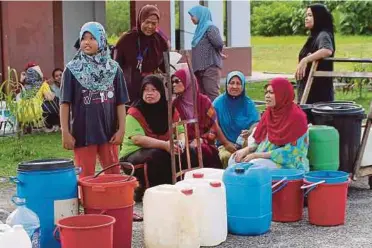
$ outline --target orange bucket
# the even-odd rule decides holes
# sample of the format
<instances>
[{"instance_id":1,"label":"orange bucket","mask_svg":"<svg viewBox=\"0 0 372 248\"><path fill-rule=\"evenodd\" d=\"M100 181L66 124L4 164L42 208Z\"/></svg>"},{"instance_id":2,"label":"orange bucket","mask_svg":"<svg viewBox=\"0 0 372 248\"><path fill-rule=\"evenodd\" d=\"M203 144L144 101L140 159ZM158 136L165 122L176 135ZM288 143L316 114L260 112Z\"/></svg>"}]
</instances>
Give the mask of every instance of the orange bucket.
<instances>
[{"instance_id":1,"label":"orange bucket","mask_svg":"<svg viewBox=\"0 0 372 248\"><path fill-rule=\"evenodd\" d=\"M113 248L113 231L115 220L113 217L105 215L94 215L84 215L69 217L61 219L57 222L57 226L54 232L54 235L57 240L60 240L62 248L81 248L85 247L94 248ZM57 231L59 231L60 238L57 237Z\"/></svg>"}]
</instances>

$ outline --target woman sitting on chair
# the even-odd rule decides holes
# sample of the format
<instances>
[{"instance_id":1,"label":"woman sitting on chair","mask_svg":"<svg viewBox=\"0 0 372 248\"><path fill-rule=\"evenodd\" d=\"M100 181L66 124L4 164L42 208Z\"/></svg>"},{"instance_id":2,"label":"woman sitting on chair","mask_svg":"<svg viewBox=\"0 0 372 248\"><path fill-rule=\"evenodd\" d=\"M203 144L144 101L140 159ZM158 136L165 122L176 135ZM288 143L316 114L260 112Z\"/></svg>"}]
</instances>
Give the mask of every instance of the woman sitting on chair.
<instances>
[{"instance_id":1,"label":"woman sitting on chair","mask_svg":"<svg viewBox=\"0 0 372 248\"><path fill-rule=\"evenodd\" d=\"M136 171L135 175L139 180L142 187L147 179L150 186L155 186L161 184L172 184L171 161L170 152L171 152L168 129L168 112L167 101L165 95L165 89L162 81L157 75L148 75L142 81L141 93L142 97L135 103L133 107L129 108L126 118L126 130L122 149L120 153L121 161L125 161L134 164L147 164L147 172L148 178L144 178L144 173ZM182 125L178 130L179 135L178 142L174 147L176 154L181 154L182 164L186 164L186 153L183 153L181 144L185 144L185 137ZM179 121L178 113L173 109L173 122Z\"/></svg>"},{"instance_id":2,"label":"woman sitting on chair","mask_svg":"<svg viewBox=\"0 0 372 248\"><path fill-rule=\"evenodd\" d=\"M252 145L238 151L230 157L229 165L242 162L250 162L265 165L271 168L295 168L309 171L309 162L307 158L308 145L307 120L305 113L293 102L295 96L293 87L287 79L281 78L274 78L266 87L265 99L267 107L254 133L255 144Z\"/></svg>"},{"instance_id":3,"label":"woman sitting on chair","mask_svg":"<svg viewBox=\"0 0 372 248\"><path fill-rule=\"evenodd\" d=\"M198 121L201 143L203 162L204 167L222 168L222 164L219 157L217 148L215 144L216 137L222 145L230 152L235 152L236 148L233 143L227 140L220 128L218 124L216 112L211 102L207 96L200 94L197 85L196 88L196 94L198 114ZM192 83L192 79L188 69L180 69L174 73L171 79L174 91L177 97L174 101L174 105L180 114L181 120L189 120L195 118L194 113ZM193 124L188 124L187 132L191 147L196 147L196 136L194 126Z\"/></svg>"},{"instance_id":4,"label":"woman sitting on chair","mask_svg":"<svg viewBox=\"0 0 372 248\"><path fill-rule=\"evenodd\" d=\"M238 148L242 148L247 146L246 142L253 129L257 124L260 118L260 116L253 101L245 95L245 77L243 73L239 71L232 71L227 75L226 82L226 92L215 99L213 105L216 110L220 127L227 139L231 142L235 143ZM219 146L219 155L224 167L227 166L231 153L224 148L224 146Z\"/></svg>"}]
</instances>

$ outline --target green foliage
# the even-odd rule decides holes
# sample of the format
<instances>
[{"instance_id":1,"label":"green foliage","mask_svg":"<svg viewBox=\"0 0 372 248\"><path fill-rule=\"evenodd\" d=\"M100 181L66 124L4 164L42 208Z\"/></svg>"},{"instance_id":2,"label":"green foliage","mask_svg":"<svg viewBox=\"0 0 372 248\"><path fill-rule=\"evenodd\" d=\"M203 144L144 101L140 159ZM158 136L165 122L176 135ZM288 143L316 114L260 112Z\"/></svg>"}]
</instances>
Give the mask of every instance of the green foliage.
<instances>
[{"instance_id":1,"label":"green foliage","mask_svg":"<svg viewBox=\"0 0 372 248\"><path fill-rule=\"evenodd\" d=\"M130 29L130 1L126 0L126 1L107 0L106 3L106 18L107 30L108 36L117 35L119 35L124 32Z\"/></svg>"},{"instance_id":2,"label":"green foliage","mask_svg":"<svg viewBox=\"0 0 372 248\"><path fill-rule=\"evenodd\" d=\"M346 34L359 34L368 35L372 34L372 1L346 1L337 8L341 11L340 24L340 29L341 33Z\"/></svg>"},{"instance_id":3,"label":"green foliage","mask_svg":"<svg viewBox=\"0 0 372 248\"><path fill-rule=\"evenodd\" d=\"M300 28L303 26L304 18L302 4L301 2L267 2L264 4L254 3L252 10L252 32L254 35L273 36L291 35L295 33L303 34L304 32L303 28Z\"/></svg>"}]
</instances>

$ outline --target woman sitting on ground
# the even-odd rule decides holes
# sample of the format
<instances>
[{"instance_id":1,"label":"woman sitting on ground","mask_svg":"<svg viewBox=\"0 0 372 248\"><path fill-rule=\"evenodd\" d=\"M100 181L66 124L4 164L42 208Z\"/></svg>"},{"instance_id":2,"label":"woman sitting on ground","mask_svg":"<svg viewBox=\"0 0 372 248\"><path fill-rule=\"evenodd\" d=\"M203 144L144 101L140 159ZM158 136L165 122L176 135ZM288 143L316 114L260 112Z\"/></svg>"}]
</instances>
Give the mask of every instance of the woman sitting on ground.
<instances>
[{"instance_id":1,"label":"woman sitting on ground","mask_svg":"<svg viewBox=\"0 0 372 248\"><path fill-rule=\"evenodd\" d=\"M253 101L245 95L245 77L243 73L239 71L232 71L227 75L226 86L226 92L214 100L213 105L216 110L219 124L223 133L230 142L234 143L240 149L247 146L247 140L253 129L257 124L260 118L259 114ZM230 152L226 150L224 146L219 146L219 155L224 167L226 167L231 154Z\"/></svg>"},{"instance_id":2,"label":"woman sitting on ground","mask_svg":"<svg viewBox=\"0 0 372 248\"><path fill-rule=\"evenodd\" d=\"M237 151L233 143L226 139L218 124L216 112L211 102L208 97L200 93L196 83L196 94L198 114L198 122L200 133L203 162L204 167L222 168L222 164L218 154L217 148L215 144L217 138L222 145L231 153ZM174 105L179 113L182 120L189 120L195 118L194 113L192 83L192 79L188 69L180 69L174 73L171 79L176 98L174 101ZM188 124L187 129L188 133L188 137L191 147L196 147L196 136L194 126L193 124Z\"/></svg>"},{"instance_id":3,"label":"woman sitting on ground","mask_svg":"<svg viewBox=\"0 0 372 248\"><path fill-rule=\"evenodd\" d=\"M254 133L255 144L251 146L242 149L238 151L230 157L229 165L242 162L250 162L265 165L271 168L294 168L309 171L309 162L307 158L308 146L308 132L307 119L305 114L294 102L295 95L293 87L287 79L281 78L275 78L267 85L265 97L267 108L262 117Z\"/></svg>"},{"instance_id":4,"label":"woman sitting on ground","mask_svg":"<svg viewBox=\"0 0 372 248\"><path fill-rule=\"evenodd\" d=\"M142 96L128 111L126 118L126 130L122 149L120 154L121 160L135 164L147 163L147 171L149 186L155 186L161 184L172 184L170 146L168 128L168 112L167 101L165 95L165 89L162 81L157 75L147 75L142 82L142 86L140 91ZM175 145L175 149L176 153L181 154L182 160L182 164L186 164L186 153L182 153L181 149L182 145ZM179 137L178 144L185 144L185 137L183 127L178 128ZM143 186L145 182L143 177L144 173L138 173L136 171L135 175ZM174 122L179 121L178 112L173 110L173 118ZM142 196L136 196L137 199Z\"/></svg>"}]
</instances>

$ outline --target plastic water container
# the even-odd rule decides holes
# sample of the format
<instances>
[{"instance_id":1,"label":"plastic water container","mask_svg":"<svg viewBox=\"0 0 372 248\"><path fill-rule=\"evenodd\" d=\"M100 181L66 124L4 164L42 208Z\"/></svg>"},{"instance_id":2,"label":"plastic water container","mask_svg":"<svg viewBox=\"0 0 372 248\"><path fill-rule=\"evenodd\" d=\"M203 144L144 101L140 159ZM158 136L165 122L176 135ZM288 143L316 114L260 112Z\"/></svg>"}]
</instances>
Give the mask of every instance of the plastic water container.
<instances>
[{"instance_id":1,"label":"plastic water container","mask_svg":"<svg viewBox=\"0 0 372 248\"><path fill-rule=\"evenodd\" d=\"M338 170L340 164L339 155L339 133L334 127L321 125L314 125L309 127L309 147L308 156L311 170Z\"/></svg>"},{"instance_id":2,"label":"plastic water container","mask_svg":"<svg viewBox=\"0 0 372 248\"><path fill-rule=\"evenodd\" d=\"M222 181L218 180L200 179L189 179L176 183L176 186L182 188L195 188L196 202L194 202L194 209L200 209L200 215L199 220L200 226L201 246L216 246L227 240L227 221L226 198L226 194L225 187Z\"/></svg>"},{"instance_id":3,"label":"plastic water container","mask_svg":"<svg viewBox=\"0 0 372 248\"><path fill-rule=\"evenodd\" d=\"M196 248L200 247L200 233L198 216L200 217L199 210L195 208L195 202L197 201L197 197L193 190L189 188L180 189L174 185L161 185L146 189L143 200L144 226L144 240L146 248Z\"/></svg>"},{"instance_id":4,"label":"plastic water container","mask_svg":"<svg viewBox=\"0 0 372 248\"><path fill-rule=\"evenodd\" d=\"M0 247L3 248L32 248L32 246L31 241L23 227L20 225L16 225L12 228L10 228L5 231L0 237Z\"/></svg>"},{"instance_id":5,"label":"plastic water container","mask_svg":"<svg viewBox=\"0 0 372 248\"><path fill-rule=\"evenodd\" d=\"M225 183L227 204L228 229L230 233L238 235L260 235L266 233L270 228L272 217L272 200L271 175L268 168L257 164L247 163L240 163L235 166L227 168L223 176L223 182Z\"/></svg>"},{"instance_id":6,"label":"plastic water container","mask_svg":"<svg viewBox=\"0 0 372 248\"><path fill-rule=\"evenodd\" d=\"M49 159L47 160L38 160L19 163L16 177L11 177L11 181L17 184L17 196L26 199L26 206L37 214L40 220L41 235L40 248L61 248L60 244L53 236L53 232L55 228L57 221L62 218L73 216L78 214L78 203L77 172L72 159Z\"/></svg>"},{"instance_id":7,"label":"plastic water container","mask_svg":"<svg viewBox=\"0 0 372 248\"><path fill-rule=\"evenodd\" d=\"M185 175L184 180L189 179L195 178L210 179L215 179L223 181L222 180L223 174L225 170L221 169L209 168L200 168L202 169L197 169L190 171L186 172Z\"/></svg>"},{"instance_id":8,"label":"plastic water container","mask_svg":"<svg viewBox=\"0 0 372 248\"><path fill-rule=\"evenodd\" d=\"M9 216L6 221L6 224L12 227L13 226L21 225L27 233L32 243L32 248L40 248L40 222L38 216L31 210L26 207L26 203L25 199L17 198L18 197L13 197L12 201L18 206Z\"/></svg>"}]
</instances>

